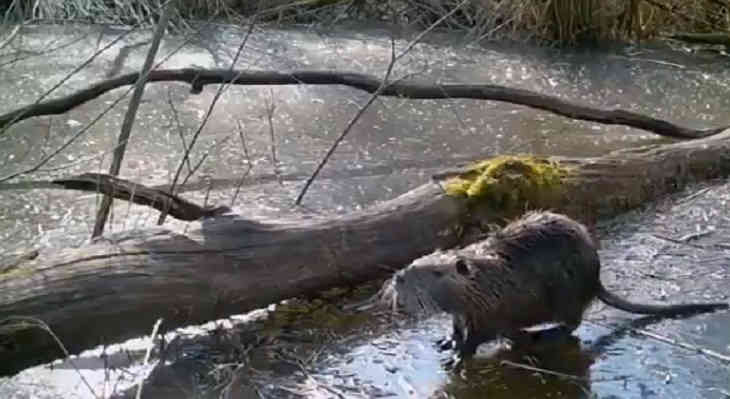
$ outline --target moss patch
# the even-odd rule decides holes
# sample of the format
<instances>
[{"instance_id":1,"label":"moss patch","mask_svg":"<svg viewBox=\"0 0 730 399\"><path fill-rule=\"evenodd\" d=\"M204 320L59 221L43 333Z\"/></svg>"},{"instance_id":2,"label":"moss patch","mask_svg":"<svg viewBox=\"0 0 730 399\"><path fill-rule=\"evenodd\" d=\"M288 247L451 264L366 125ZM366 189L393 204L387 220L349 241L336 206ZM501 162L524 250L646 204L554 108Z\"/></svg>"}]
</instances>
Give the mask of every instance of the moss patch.
<instances>
[{"instance_id":1,"label":"moss patch","mask_svg":"<svg viewBox=\"0 0 730 399\"><path fill-rule=\"evenodd\" d=\"M482 161L468 167L467 171L456 177L446 180L445 189L448 195L464 197L495 209L510 210L521 210L528 206L532 208L550 208L554 202L562 196L563 188L563 179L569 172L557 162L542 158L531 156L500 156L488 160Z\"/></svg>"}]
</instances>

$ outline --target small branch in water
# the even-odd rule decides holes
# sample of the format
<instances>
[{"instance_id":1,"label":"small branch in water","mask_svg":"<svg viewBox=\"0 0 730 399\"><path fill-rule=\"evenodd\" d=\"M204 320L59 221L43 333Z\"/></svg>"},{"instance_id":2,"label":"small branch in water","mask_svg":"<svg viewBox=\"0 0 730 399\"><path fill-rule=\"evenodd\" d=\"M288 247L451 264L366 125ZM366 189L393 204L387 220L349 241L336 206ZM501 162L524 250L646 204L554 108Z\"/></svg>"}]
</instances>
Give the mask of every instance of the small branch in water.
<instances>
[{"instance_id":1,"label":"small branch in water","mask_svg":"<svg viewBox=\"0 0 730 399\"><path fill-rule=\"evenodd\" d=\"M509 360L500 360L500 366L508 366L535 372L542 374L550 375L569 380L590 383L600 382L617 381L627 380L629 376L621 375L609 378L598 379L596 378L592 379L575 375L563 373L547 369L537 367L521 363L514 362Z\"/></svg>"},{"instance_id":2,"label":"small branch in water","mask_svg":"<svg viewBox=\"0 0 730 399\"><path fill-rule=\"evenodd\" d=\"M676 347L695 352L725 363L730 363L730 356L719 353L715 351L679 341L675 339L660 335L644 329L636 328L631 328L628 330L633 333L647 337ZM612 328L612 327L599 322L586 320L586 322L605 328Z\"/></svg>"},{"instance_id":3,"label":"small branch in water","mask_svg":"<svg viewBox=\"0 0 730 399\"><path fill-rule=\"evenodd\" d=\"M584 382L591 382L591 380L587 378L575 375L568 374L550 370L524 364L510 361L511 360L500 360L500 366L508 366L525 370L537 372L542 374L546 374L566 379Z\"/></svg>"},{"instance_id":4,"label":"small branch in water","mask_svg":"<svg viewBox=\"0 0 730 399\"><path fill-rule=\"evenodd\" d=\"M683 342L642 329L633 329L632 332L639 334L670 345L691 351L693 351L725 363L730 363L730 356L719 353L715 351Z\"/></svg>"}]
</instances>

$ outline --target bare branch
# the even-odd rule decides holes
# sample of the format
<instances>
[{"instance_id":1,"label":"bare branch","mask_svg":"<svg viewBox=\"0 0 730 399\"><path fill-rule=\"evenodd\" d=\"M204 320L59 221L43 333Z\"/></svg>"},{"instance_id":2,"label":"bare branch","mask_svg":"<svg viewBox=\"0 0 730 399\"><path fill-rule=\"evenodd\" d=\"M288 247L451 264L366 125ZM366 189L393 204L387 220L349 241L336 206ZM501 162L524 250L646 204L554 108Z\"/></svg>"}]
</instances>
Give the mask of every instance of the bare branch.
<instances>
[{"instance_id":1,"label":"bare branch","mask_svg":"<svg viewBox=\"0 0 730 399\"><path fill-rule=\"evenodd\" d=\"M279 184L282 184L281 174L279 168L279 163L276 154L276 141L273 117L275 113L276 107L273 90L270 90L270 97L266 101L266 114L269 130L271 159L274 173L277 177Z\"/></svg>"},{"instance_id":2,"label":"bare branch","mask_svg":"<svg viewBox=\"0 0 730 399\"><path fill-rule=\"evenodd\" d=\"M126 148L141 100L149 73L152 69L157 52L172 12L175 0L169 0L165 6L153 37L152 42L139 77L134 87L134 91L122 124L121 130L110 167L109 172L112 176L117 176L120 171ZM91 238L100 236L103 232L111 207L113 200L111 196L105 196L100 205Z\"/></svg>"},{"instance_id":3,"label":"bare branch","mask_svg":"<svg viewBox=\"0 0 730 399\"><path fill-rule=\"evenodd\" d=\"M237 126L240 139L246 162L247 169L242 175L236 187L233 197L231 201L231 206L234 206L238 195L245 179L250 173L252 169L252 164L248 149L246 142L244 129L242 128L240 120L237 120Z\"/></svg>"},{"instance_id":4,"label":"bare branch","mask_svg":"<svg viewBox=\"0 0 730 399\"><path fill-rule=\"evenodd\" d=\"M622 109L602 109L568 101L558 97L527 90L489 84L425 84L407 81L391 82L378 95L415 99L471 99L500 101L534 108L570 118L611 125L624 125L672 138L691 139L706 137L719 133L730 126L704 129L689 128L664 120ZM383 81L375 76L355 72L316 70L306 70L289 72L228 70L212 70L191 68L152 71L147 82L177 81L191 83L193 93L199 93L205 85L214 84L258 85L298 85L302 84L321 85L344 85L374 94ZM118 87L134 84L139 73L131 73L112 79L103 81L68 96L25 107L0 116L0 127L36 116L61 114Z\"/></svg>"},{"instance_id":5,"label":"bare branch","mask_svg":"<svg viewBox=\"0 0 730 399\"><path fill-rule=\"evenodd\" d=\"M185 152L176 172L170 187L170 193L173 194L183 167L189 158L191 151L200 135L203 129L206 125L218 100L225 90L229 87L232 82L231 82L219 87L210 104L202 122L201 123L192 138L188 148ZM234 71L234 67L240 56L254 28L256 20L254 16L249 24L249 28L239 47L228 71L230 73ZM157 222L159 226L164 222L166 214L165 214L164 210L160 215Z\"/></svg>"}]
</instances>

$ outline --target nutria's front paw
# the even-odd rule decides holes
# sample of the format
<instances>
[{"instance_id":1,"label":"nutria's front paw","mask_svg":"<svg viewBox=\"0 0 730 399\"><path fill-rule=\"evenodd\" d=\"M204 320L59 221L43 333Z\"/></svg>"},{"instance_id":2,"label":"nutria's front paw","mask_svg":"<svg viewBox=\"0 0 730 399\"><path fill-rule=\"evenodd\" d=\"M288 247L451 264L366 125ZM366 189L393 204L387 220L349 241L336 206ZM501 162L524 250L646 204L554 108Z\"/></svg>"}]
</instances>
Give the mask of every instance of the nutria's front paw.
<instances>
[{"instance_id":1,"label":"nutria's front paw","mask_svg":"<svg viewBox=\"0 0 730 399\"><path fill-rule=\"evenodd\" d=\"M443 337L445 338L438 339L435 343L437 347L438 351L441 351L439 352L450 350L454 348L454 340L448 337Z\"/></svg>"}]
</instances>

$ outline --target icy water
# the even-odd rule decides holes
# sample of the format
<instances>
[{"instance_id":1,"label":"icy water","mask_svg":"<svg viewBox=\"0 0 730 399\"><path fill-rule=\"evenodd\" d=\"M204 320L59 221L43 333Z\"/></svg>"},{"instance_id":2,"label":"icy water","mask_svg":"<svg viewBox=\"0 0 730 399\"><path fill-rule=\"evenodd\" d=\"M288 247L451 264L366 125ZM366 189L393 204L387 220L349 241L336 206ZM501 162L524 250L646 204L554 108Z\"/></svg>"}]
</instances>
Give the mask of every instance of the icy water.
<instances>
[{"instance_id":1,"label":"icy water","mask_svg":"<svg viewBox=\"0 0 730 399\"><path fill-rule=\"evenodd\" d=\"M481 356L459 375L441 366L447 354L437 352L432 342L447 333L450 324L444 316L417 323L339 309L340 304L368 294L360 291L313 303L295 303L224 332L223 344L204 337L184 339L159 382L146 389L149 397L216 397L228 385L236 397L345 397L524 398L559 397L642 398L683 397L724 398L730 396L730 371L726 362L657 340L652 334L730 356L730 316L723 312L646 325L630 323L635 317L597 305L572 339L518 352L502 346L486 346ZM345 86L230 87L222 96L201 135L190 165L202 164L185 190L186 197L202 203L210 186L209 202L233 204L242 215L274 217L292 212L340 213L386 200L426 182L433 171L469 160L495 154L520 152L578 156L600 155L615 149L669 141L626 127L592 125L509 104L468 100L417 101L382 97L359 120L298 209L291 205L304 180L369 95ZM453 83L493 83L539 91L598 106L627 108L690 126L705 127L730 123L730 60L713 55L689 54L657 48L620 47L573 52L500 44L477 46L443 34L419 45L396 65L394 76L414 75L425 80ZM604 276L607 285L634 299L663 302L728 298L730 245L727 239L729 187L722 181L703 189L697 187L635 213L608 222L602 227ZM0 248L7 253L34 246L59 247L82 244L89 237L98 198L84 193L20 188L60 176L107 170L111 152L123 118L123 100L48 164L0 184ZM0 55L0 108L3 112L31 103L125 30L116 27L28 26ZM391 39L383 28L360 28L356 30L257 30L250 36L236 69L337 69L382 75L390 57ZM190 141L215 95L215 86L193 95L183 84L152 84L147 87L121 176L148 185L168 185L184 151L181 143ZM0 178L29 169L84 128L126 91L120 88L63 115L25 120L0 136ZM208 27L192 38L168 37L160 51L160 57L177 50L162 67L228 67L245 33L234 27ZM0 397L18 398L95 397L67 362L50 369L41 366L0 381ZM66 94L111 75L133 71L142 65L150 32L133 32L66 81L53 95ZM124 390L142 369L139 341L112 356L78 358L76 364L99 397ZM153 226L156 213L117 201L111 232ZM499 363L505 361L571 375L562 377ZM170 221L166 227L182 230L197 226ZM397 49L405 48L408 38L397 38ZM235 188L242 178L243 187L234 200Z\"/></svg>"}]
</instances>

